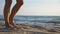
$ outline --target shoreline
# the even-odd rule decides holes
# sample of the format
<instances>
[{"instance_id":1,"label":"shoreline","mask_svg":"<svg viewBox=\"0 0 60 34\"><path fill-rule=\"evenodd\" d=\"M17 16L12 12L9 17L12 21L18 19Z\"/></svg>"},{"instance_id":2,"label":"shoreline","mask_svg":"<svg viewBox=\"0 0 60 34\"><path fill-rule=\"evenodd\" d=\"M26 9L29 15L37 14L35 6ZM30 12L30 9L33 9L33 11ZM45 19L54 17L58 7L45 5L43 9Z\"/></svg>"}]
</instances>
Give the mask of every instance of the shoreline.
<instances>
[{"instance_id":1,"label":"shoreline","mask_svg":"<svg viewBox=\"0 0 60 34\"><path fill-rule=\"evenodd\" d=\"M18 31L10 30L4 29L5 25L0 25L0 34L9 34L7 33L14 34L19 34L17 33L22 34L20 33L24 34L28 34L26 33L31 34L60 34L60 27L46 26L48 25L44 26L40 25L39 26L30 24L17 24L19 23L15 24L19 27Z\"/></svg>"}]
</instances>

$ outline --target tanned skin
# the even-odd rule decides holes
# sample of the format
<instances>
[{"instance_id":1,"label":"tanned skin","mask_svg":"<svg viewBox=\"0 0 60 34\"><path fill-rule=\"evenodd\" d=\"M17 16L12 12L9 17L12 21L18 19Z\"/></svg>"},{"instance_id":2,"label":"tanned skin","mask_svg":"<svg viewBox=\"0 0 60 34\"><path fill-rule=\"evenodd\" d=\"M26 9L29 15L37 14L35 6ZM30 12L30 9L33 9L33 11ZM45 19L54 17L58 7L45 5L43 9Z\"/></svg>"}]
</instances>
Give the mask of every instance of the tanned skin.
<instances>
[{"instance_id":1,"label":"tanned skin","mask_svg":"<svg viewBox=\"0 0 60 34\"><path fill-rule=\"evenodd\" d=\"M11 11L11 12L10 14L11 3L12 5L12 0L5 0L4 13L3 11L5 22L6 29L7 28L12 27L10 28L16 29L18 27L13 23L13 19L16 14L23 4L23 0L16 0L16 4L14 6Z\"/></svg>"}]
</instances>

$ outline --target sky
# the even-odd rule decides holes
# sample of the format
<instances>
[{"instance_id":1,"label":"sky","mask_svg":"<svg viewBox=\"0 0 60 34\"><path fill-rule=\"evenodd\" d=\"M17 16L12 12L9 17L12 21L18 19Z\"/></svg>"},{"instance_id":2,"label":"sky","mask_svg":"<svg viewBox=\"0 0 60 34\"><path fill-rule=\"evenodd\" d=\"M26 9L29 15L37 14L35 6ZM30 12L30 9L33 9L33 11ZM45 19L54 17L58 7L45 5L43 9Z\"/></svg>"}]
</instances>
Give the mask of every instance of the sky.
<instances>
[{"instance_id":1,"label":"sky","mask_svg":"<svg viewBox=\"0 0 60 34\"><path fill-rule=\"evenodd\" d=\"M34 16L32 15L39 16L60 16L60 0L24 0L24 4L23 5L19 10L16 15L29 15L27 16L31 15ZM5 6L5 0L0 0L0 14L3 14L4 4ZM11 8L11 10L14 5L15 5L16 1L17 0L13 0L13 2Z\"/></svg>"}]
</instances>

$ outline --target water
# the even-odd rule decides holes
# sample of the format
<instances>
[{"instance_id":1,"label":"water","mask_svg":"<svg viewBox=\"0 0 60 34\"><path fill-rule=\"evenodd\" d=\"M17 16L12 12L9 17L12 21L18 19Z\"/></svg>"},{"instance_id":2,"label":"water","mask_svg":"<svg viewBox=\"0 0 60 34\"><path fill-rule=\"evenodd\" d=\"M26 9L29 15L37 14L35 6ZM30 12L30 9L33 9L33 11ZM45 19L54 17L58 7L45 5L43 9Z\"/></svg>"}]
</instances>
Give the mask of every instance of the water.
<instances>
[{"instance_id":1,"label":"water","mask_svg":"<svg viewBox=\"0 0 60 34\"><path fill-rule=\"evenodd\" d=\"M56 26L60 26L60 24L49 23L51 22L48 21L55 20L60 20L60 16L15 16L14 18L14 22L19 23L28 23L36 25L37 23L37 25L44 24L42 25L46 24L44 25L49 25L52 26L50 25ZM4 21L4 19L2 15L0 15L0 21Z\"/></svg>"},{"instance_id":2,"label":"water","mask_svg":"<svg viewBox=\"0 0 60 34\"><path fill-rule=\"evenodd\" d=\"M46 23L52 20L60 20L60 16L17 16L13 19L15 19L15 21L19 21L28 22L41 22Z\"/></svg>"}]
</instances>

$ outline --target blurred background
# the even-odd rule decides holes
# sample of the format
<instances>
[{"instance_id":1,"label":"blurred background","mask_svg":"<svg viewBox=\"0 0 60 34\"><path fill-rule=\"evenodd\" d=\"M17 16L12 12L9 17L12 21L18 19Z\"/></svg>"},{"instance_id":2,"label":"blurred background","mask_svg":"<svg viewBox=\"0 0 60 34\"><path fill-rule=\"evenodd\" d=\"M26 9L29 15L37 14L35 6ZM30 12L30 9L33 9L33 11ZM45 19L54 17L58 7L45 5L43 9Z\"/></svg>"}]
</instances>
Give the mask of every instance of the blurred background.
<instances>
[{"instance_id":1,"label":"blurred background","mask_svg":"<svg viewBox=\"0 0 60 34\"><path fill-rule=\"evenodd\" d=\"M47 16L45 15L50 16L60 16L60 0L24 0L24 4L16 15L31 15L35 16L33 15L38 16ZM2 16L4 7L5 1L5 0L0 0L0 13ZM17 0L12 0L13 2L11 8L15 5L16 1Z\"/></svg>"},{"instance_id":2,"label":"blurred background","mask_svg":"<svg viewBox=\"0 0 60 34\"><path fill-rule=\"evenodd\" d=\"M47 25L51 25L58 26L56 25L60 26L60 24L57 24L57 25L50 21L54 20L57 21L55 20L60 20L60 0L24 0L24 4L21 8L20 10L19 8L19 10L15 17L14 18L14 22L17 23L17 22L22 23L30 23L35 24L39 23L37 24L41 23ZM0 21L4 22L2 21L4 21L3 11L5 3L5 0L0 0ZM11 8L11 10L16 3L16 0L12 0L13 2Z\"/></svg>"}]
</instances>

